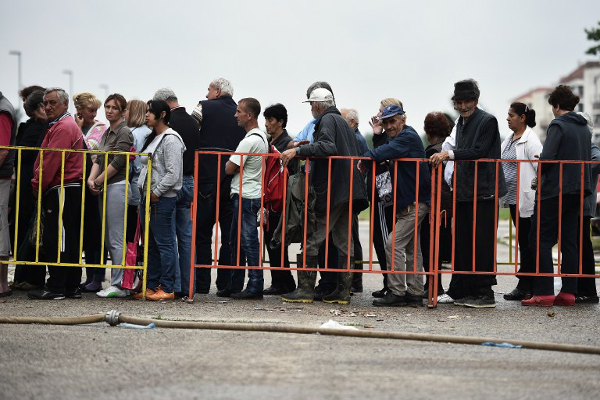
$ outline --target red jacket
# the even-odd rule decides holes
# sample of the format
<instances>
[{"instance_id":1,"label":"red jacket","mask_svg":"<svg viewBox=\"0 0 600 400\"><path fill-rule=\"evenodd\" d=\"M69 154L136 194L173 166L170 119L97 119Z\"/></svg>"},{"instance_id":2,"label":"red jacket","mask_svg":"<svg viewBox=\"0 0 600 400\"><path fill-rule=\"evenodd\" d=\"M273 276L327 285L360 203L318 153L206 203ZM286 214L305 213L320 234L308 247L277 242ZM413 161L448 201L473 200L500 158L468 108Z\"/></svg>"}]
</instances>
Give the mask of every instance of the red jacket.
<instances>
[{"instance_id":1,"label":"red jacket","mask_svg":"<svg viewBox=\"0 0 600 400\"><path fill-rule=\"evenodd\" d=\"M41 145L42 148L53 149L83 149L83 136L81 131L71 116L66 116L50 127L47 132ZM42 182L41 193L45 193L51 188L61 184L61 169L62 157L60 151L44 151L42 170ZM64 183L81 183L83 170L83 153L65 152ZM34 192L38 192L39 178L39 163L40 157L39 153L34 165L34 174L31 182Z\"/></svg>"}]
</instances>

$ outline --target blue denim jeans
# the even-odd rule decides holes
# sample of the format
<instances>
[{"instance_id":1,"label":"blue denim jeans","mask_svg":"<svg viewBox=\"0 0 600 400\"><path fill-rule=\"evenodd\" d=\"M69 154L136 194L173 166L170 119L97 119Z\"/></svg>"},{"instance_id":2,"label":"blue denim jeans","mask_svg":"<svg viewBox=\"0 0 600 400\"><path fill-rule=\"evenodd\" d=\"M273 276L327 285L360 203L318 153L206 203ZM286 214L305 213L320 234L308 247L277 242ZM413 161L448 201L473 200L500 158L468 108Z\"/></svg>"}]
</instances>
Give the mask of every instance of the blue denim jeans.
<instances>
[{"instance_id":1,"label":"blue denim jeans","mask_svg":"<svg viewBox=\"0 0 600 400\"><path fill-rule=\"evenodd\" d=\"M240 246L240 256L239 265L243 265L247 262L248 266L256 266L260 265L257 214L260 208L260 199L242 199L241 223ZM236 264L237 258L238 216L239 199L239 195L233 195L232 200L233 212L230 241L232 249L232 264ZM251 293L261 293L264 287L263 270L250 269L248 272L248 278L247 291ZM231 270L231 277L229 285L230 291L235 293L241 291L244 282L245 270L241 269Z\"/></svg>"},{"instance_id":2,"label":"blue denim jeans","mask_svg":"<svg viewBox=\"0 0 600 400\"><path fill-rule=\"evenodd\" d=\"M148 244L148 258L147 287L153 289L160 284L165 292L172 293L174 290L176 269L178 268L178 257L175 225L176 205L177 197L160 197L159 201L151 204L150 211L150 226Z\"/></svg>"},{"instance_id":3,"label":"blue denim jeans","mask_svg":"<svg viewBox=\"0 0 600 400\"><path fill-rule=\"evenodd\" d=\"M193 201L194 189L194 183L193 176L183 176L183 184L177 195L176 212L176 233L179 257L174 288L175 292L181 292L185 294L189 292L190 277L191 255L192 226L191 215L191 205Z\"/></svg>"}]
</instances>

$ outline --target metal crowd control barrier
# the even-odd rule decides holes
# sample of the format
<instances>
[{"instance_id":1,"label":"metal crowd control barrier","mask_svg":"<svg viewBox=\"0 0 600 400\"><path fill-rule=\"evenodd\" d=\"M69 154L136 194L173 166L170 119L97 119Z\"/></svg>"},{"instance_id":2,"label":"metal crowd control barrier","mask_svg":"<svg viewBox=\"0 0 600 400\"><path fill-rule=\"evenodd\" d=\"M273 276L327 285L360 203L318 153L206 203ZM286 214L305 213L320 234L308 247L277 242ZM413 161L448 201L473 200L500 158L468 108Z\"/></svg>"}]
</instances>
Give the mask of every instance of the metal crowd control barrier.
<instances>
[{"instance_id":1,"label":"metal crowd control barrier","mask_svg":"<svg viewBox=\"0 0 600 400\"><path fill-rule=\"evenodd\" d=\"M25 150L38 152L39 164L39 174L35 213L35 227L27 227L28 221L19 221L20 198L22 185L31 185L31 182L21 182L22 165L15 165L16 178L15 183L15 199L14 204L15 210L13 256L13 260L0 260L4 264L76 267L113 268L142 270L142 290L145 298L148 258L148 249L146 245L143 246L143 265L126 265L127 241L127 225L130 160L130 156L149 155L145 153L87 150L41 148L37 147L5 146L0 146L0 149L6 149L17 152L16 160L22 160L22 154ZM101 239L101 256L99 264L83 263L85 224L86 173L87 159L86 154L97 155L104 154L104 171L108 165L108 155L126 155L125 200L123 220L123 246L121 260L111 260L111 264L107 264L105 258L106 217L107 191L108 180L105 173L102 194ZM50 153L60 153L61 157L59 194L58 243L56 258L56 262L51 262L40 260L40 251L43 246L40 245L40 233L41 228L40 219L42 211L42 198L45 194L41 192L43 175L44 155ZM83 153L82 162L83 177L81 181L81 208L80 219L79 258L77 263L67 262L61 262L61 251L63 244L63 214L65 203L65 162L67 154ZM18 260L18 248L23 244L18 242L19 230L23 224L29 229L35 228L35 260ZM139 216L143 218L144 244L148 241L150 211L150 201L144 201L145 206L144 214ZM151 174L152 162L148 157L148 172L146 178L146 189L145 198L150 199ZM49 252L50 248L43 251ZM43 229L49 229L46 225ZM25 240L29 240L26 236Z\"/></svg>"},{"instance_id":2,"label":"metal crowd control barrier","mask_svg":"<svg viewBox=\"0 0 600 400\"><path fill-rule=\"evenodd\" d=\"M195 190L192 210L193 220L190 276L194 277L194 268L258 269L267 270L282 270L286 240L286 206L288 194L287 178L284 183L283 193L284 207L282 211L281 260L282 267L263 266L263 213L259 218L259 248L260 266L240 266L240 254L241 218L238 218L237 235L237 258L234 265L219 265L218 258L220 240L228 240L219 238L219 202L221 178L221 165L232 155L262 157L262 178L264 178L265 157L279 157L279 154L238 153L214 151L196 151L195 156L195 172L194 181L198 183L198 158L204 156L217 156L216 202L214 237L212 254L214 255L211 265L196 265L195 261L196 225L196 217L198 194ZM349 250L352 242L352 218L353 214L352 205L353 181L354 174L360 173L356 167L358 161L376 164L371 159L363 157L330 156L326 158L328 180L325 230L329 232L329 220L331 197L331 179L332 163L338 160L349 160L348 166L349 192L348 223L347 233L348 237L347 246ZM370 216L369 251L368 269L363 269L360 273L387 273L433 275L433 271L425 272L417 269L417 258L414 259L412 269L407 266L406 271L395 270L393 255L396 249L392 248L392 263L389 270L378 270L373 268L373 233L374 211L371 206ZM306 249L309 225L308 220L309 213L314 211L308 211L309 197L309 171L313 164L319 158L307 158L303 172L298 172L305 174L304 185L303 228L302 248ZM328 265L329 241L328 233L325 237L325 263L323 268L314 267L308 268L301 266L289 268L293 270L311 271L354 272L350 263L351 254L348 250L344 266L333 267ZM395 161L414 163L417 169L416 184L418 189L420 179L418 166L422 163L428 163L427 159L403 159ZM418 219L416 217L413 245L415 255L417 252L417 234ZM242 198L243 163L239 170L240 178L239 194ZM193 280L190 279L189 297L193 299ZM302 265L306 265L306 251L302 251ZM373 182L375 181L375 167L370 172ZM241 201L237 209L238 217L241 216ZM375 186L373 183L371 192L371 199L375 194ZM264 197L261 195L261 209L264 205ZM394 200L394 216L396 213L396 204ZM396 194L396 185L394 185L394 198ZM395 236L395 222L392 235ZM429 304L432 304L431 294ZM416 212L418 217L418 207Z\"/></svg>"},{"instance_id":3,"label":"metal crowd control barrier","mask_svg":"<svg viewBox=\"0 0 600 400\"><path fill-rule=\"evenodd\" d=\"M407 266L405 270L395 270L394 259L395 246L391 249L392 255L390 269L385 271L374 269L373 242L374 210L371 203L369 222L369 256L367 269L360 270L360 273L415 274L429 276L428 306L433 307L437 306L438 280L439 275L466 274L527 276L596 277L582 274L581 248L582 240L581 214L580 216L579 253L579 274L562 274L560 254L560 205L559 208L559 231L558 243L559 249L558 272L551 274L539 273L539 242L536 246L536 273L519 273L518 240L519 230L517 206L516 241L514 258L508 263L497 261L497 228L494 232L494 263L492 271L478 271L476 267L475 250L475 240L477 232L477 184L473 189L473 239L471 248L472 264L470 271L455 270L455 224L452 222L452 252L450 270L440 269L440 228L445 216L441 206L441 188L443 176L443 165L431 166L431 208L428 216L430 224L430 247L421 251L429 251L429 272L417 268L417 259L415 255L412 267ZM259 154L210 151L196 151L195 156L195 173L194 180L198 183L198 157L209 156L217 157L216 203L212 264L195 265L196 216L198 195L195 191L192 212L193 220L192 243L192 259L189 276L193 277L195 268L259 269L268 270L282 270L286 240L286 205L282 211L281 267L263 266L263 235L262 212L260 217L259 232L259 246L260 266L240 266L240 236L241 218L238 218L237 235L237 258L234 265L218 265L219 241L228 239L219 238L219 203L221 176L221 166L232 154L262 157L263 175L266 157L279 157L279 154ZM350 160L348 174L350 185L350 196L352 196L353 174L358 173L355 169L357 160L374 164L369 173L373 182L375 181L374 161L363 157L352 157L332 156L327 158L327 171L328 181L327 194L326 229L329 233L329 217L331 194L331 179L332 163L338 160ZM496 181L494 185L494 225L498 227L498 172L502 162L517 162L517 204L519 204L519 174L521 164L529 160L501 160L481 159L472 161L456 161L457 165L463 163L475 163L473 182L478 182L478 166L483 163L494 163ZM325 235L325 264L323 268L304 268L307 253L303 251L302 265L289 268L293 270L347 272L354 272L350 263L350 251L344 261L345 267L339 266L333 268L327 264L329 245L329 235ZM301 173L305 173L304 188L303 231L302 248L306 250L306 240L309 233L308 221L309 185L308 172L316 158L306 159L305 169ZM419 203L419 164L428 163L428 159L399 159L394 162L394 176L398 169L398 162L414 163L416 170L416 194L415 203ZM559 164L560 172L560 192L562 196L562 170L564 164L580 164L582 171L581 179L583 183L583 164L593 162L567 161L534 161L538 164ZM456 219L456 190L457 180L453 179L452 217ZM348 247L350 249L352 224L352 201L349 202ZM416 212L413 246L413 252L417 253L418 206ZM397 187L393 184L393 216L397 215L396 197ZM498 264L515 266L513 271L498 271ZM239 193L242 198L243 163L239 171L240 177ZM287 179L283 189L284 205L288 196ZM190 279L189 297L193 297L193 280ZM369 197L371 201L376 195L374 183ZM395 216L391 236L395 237L396 223ZM538 169L538 182L541 182L541 165ZM580 192L580 205L583 204L584 192ZM241 201L236 212L241 216ZM261 209L265 201L261 195ZM537 225L539 239L539 213ZM539 191L537 201L539 207Z\"/></svg>"}]
</instances>

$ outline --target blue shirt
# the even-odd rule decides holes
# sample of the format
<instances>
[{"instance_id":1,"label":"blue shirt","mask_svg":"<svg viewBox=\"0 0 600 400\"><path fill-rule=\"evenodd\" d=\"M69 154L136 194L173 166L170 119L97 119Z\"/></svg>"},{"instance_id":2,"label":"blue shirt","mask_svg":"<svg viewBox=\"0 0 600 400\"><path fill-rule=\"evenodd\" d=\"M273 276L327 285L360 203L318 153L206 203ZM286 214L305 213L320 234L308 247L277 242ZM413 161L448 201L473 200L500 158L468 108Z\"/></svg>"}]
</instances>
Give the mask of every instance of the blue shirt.
<instances>
[{"instance_id":1,"label":"blue shirt","mask_svg":"<svg viewBox=\"0 0 600 400\"><path fill-rule=\"evenodd\" d=\"M315 129L315 125L316 119L313 119L297 134L294 140L295 141L302 141L307 140L311 143L313 143L313 136Z\"/></svg>"}]
</instances>

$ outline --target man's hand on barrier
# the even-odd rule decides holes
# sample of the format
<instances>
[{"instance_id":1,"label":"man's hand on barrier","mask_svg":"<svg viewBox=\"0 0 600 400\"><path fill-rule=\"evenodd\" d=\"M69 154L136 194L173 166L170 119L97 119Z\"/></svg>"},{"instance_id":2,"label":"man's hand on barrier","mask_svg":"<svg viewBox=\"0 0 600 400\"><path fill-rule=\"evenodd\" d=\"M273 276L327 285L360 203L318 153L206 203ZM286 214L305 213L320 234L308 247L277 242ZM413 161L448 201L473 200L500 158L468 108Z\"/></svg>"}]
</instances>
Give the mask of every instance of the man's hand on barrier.
<instances>
[{"instance_id":1,"label":"man's hand on barrier","mask_svg":"<svg viewBox=\"0 0 600 400\"><path fill-rule=\"evenodd\" d=\"M430 158L430 163L436 166L445 161L449 159L449 155L447 151L443 151L438 153L433 154Z\"/></svg>"},{"instance_id":2,"label":"man's hand on barrier","mask_svg":"<svg viewBox=\"0 0 600 400\"><path fill-rule=\"evenodd\" d=\"M293 149L289 149L283 152L281 155L282 162L284 167L297 155L297 148L291 148Z\"/></svg>"},{"instance_id":3,"label":"man's hand on barrier","mask_svg":"<svg viewBox=\"0 0 600 400\"><path fill-rule=\"evenodd\" d=\"M359 160L357 166L358 170L364 174L365 174L368 172L369 168L366 162L363 162L363 160Z\"/></svg>"}]
</instances>

